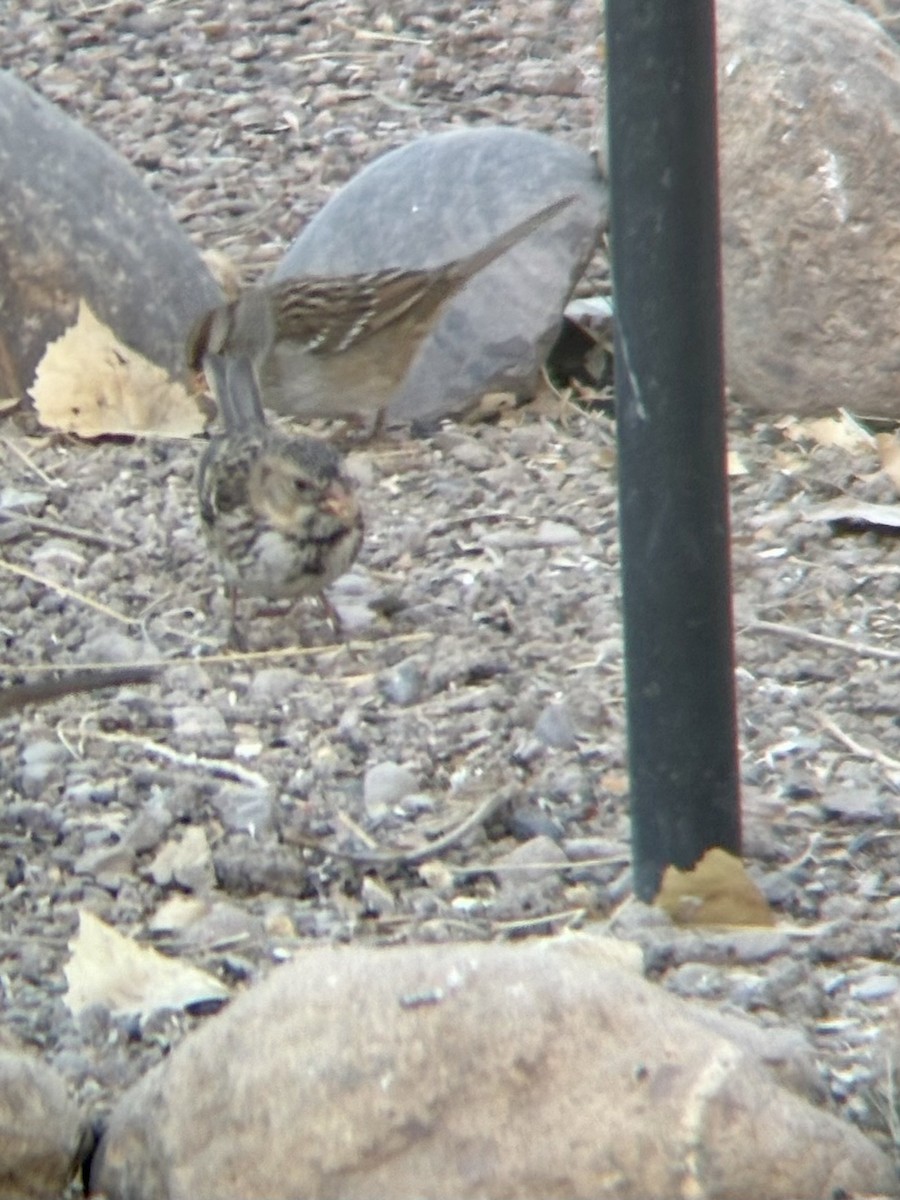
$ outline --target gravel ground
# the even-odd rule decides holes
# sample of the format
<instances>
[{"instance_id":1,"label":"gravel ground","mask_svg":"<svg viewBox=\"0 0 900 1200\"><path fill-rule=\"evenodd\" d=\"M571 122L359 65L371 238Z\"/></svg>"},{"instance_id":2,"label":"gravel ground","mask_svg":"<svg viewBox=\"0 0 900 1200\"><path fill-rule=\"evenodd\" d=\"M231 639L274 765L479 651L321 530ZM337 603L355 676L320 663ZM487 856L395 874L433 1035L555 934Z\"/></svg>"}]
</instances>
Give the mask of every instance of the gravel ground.
<instances>
[{"instance_id":1,"label":"gravel ground","mask_svg":"<svg viewBox=\"0 0 900 1200\"><path fill-rule=\"evenodd\" d=\"M78 908L89 908L127 935L156 943L241 989L312 938L386 940L508 937L604 920L644 944L650 972L675 991L808 1032L835 1104L888 1145L896 1119L885 1100L885 1051L876 1034L897 1023L900 888L894 868L900 825L900 731L896 717L899 566L890 535L836 536L813 508L839 494L892 503L895 493L872 448L851 453L733 414L731 446L746 471L732 477L740 732L747 862L781 922L748 950L721 936L674 929L630 898L612 425L608 415L547 401L486 424L450 427L430 439L386 442L351 455L369 527L359 566L333 590L350 632L338 643L313 604L268 614L246 605L251 656L226 654L227 605L199 534L192 487L197 447L178 443L79 442L25 436L11 417L0 440L5 482L25 515L2 526L4 673L28 678L50 663L159 661L159 682L30 709L0 725L0 859L7 885L0 901L3 1024L62 1069L88 1103L100 1110L203 1016L165 1013L140 1023L94 1007L77 1020L66 1010L64 968ZM586 2L369 7L358 3L181 3L22 3L8 2L1 62L105 137L162 193L200 246L226 251L249 279L272 266L307 218L366 161L420 133L479 122L513 122L589 147L600 67L594 6ZM168 925L155 917L165 899L193 891L209 898L191 920Z\"/></svg>"}]
</instances>

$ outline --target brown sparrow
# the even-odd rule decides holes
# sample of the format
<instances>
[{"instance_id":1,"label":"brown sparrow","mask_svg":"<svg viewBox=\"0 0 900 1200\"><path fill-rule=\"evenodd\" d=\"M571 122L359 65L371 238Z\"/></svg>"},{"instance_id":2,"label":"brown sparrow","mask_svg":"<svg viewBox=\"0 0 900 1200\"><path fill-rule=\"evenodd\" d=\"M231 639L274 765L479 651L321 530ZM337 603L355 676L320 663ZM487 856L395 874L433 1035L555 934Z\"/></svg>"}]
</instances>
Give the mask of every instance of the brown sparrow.
<instances>
[{"instance_id":1,"label":"brown sparrow","mask_svg":"<svg viewBox=\"0 0 900 1200\"><path fill-rule=\"evenodd\" d=\"M246 289L237 300L210 311L196 323L188 342L188 364L198 370L207 354L244 357L252 364L261 399L276 411L306 416L361 418L374 412L378 431L390 400L403 381L417 353L438 320L442 306L475 275L576 199L568 196L550 204L516 224L475 253L432 269L383 271L334 278L306 276Z\"/></svg>"},{"instance_id":2,"label":"brown sparrow","mask_svg":"<svg viewBox=\"0 0 900 1200\"><path fill-rule=\"evenodd\" d=\"M223 417L224 431L211 439L200 461L197 484L202 525L220 563L231 599L232 637L239 645L242 640L235 624L237 592L273 599L318 595L336 628L341 624L323 590L353 564L363 539L363 519L351 482L342 472L342 457L326 441L304 436L290 436L266 425L249 360L207 355L205 363Z\"/></svg>"}]
</instances>

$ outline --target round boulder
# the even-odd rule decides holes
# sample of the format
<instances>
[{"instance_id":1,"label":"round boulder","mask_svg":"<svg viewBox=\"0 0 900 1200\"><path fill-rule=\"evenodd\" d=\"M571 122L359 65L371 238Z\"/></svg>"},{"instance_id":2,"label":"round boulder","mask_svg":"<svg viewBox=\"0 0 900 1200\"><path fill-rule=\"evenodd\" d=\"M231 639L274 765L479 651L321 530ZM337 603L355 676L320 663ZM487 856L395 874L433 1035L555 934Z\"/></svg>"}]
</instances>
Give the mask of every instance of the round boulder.
<instances>
[{"instance_id":1,"label":"round boulder","mask_svg":"<svg viewBox=\"0 0 900 1200\"><path fill-rule=\"evenodd\" d=\"M61 1195L80 1165L92 1141L88 1122L68 1092L65 1082L55 1070L41 1060L4 1045L0 1051L0 1200L50 1200Z\"/></svg>"},{"instance_id":2,"label":"round boulder","mask_svg":"<svg viewBox=\"0 0 900 1200\"><path fill-rule=\"evenodd\" d=\"M222 293L164 203L147 188L138 174L108 146L11 74L0 71L0 269L4 282L0 300L0 396L21 395L32 383L35 370L49 341L55 340L76 318L79 298L84 298L98 317L125 343L179 378L185 375L184 344L187 329L200 313L222 301Z\"/></svg>"},{"instance_id":3,"label":"round boulder","mask_svg":"<svg viewBox=\"0 0 900 1200\"><path fill-rule=\"evenodd\" d=\"M722 221L727 369L736 398L754 409L808 413L846 406L861 414L900 416L900 205L900 53L891 38L864 12L838 0L721 0L718 9Z\"/></svg>"},{"instance_id":4,"label":"round boulder","mask_svg":"<svg viewBox=\"0 0 900 1200\"><path fill-rule=\"evenodd\" d=\"M851 1187L856 1194L895 1190L893 1163L858 1131L781 1085L760 1054L771 1030L754 1038L641 978L638 948L588 933L508 943L307 948L192 1034L118 1101L92 1164L90 1194L121 1200L293 1200L298 1197L415 1200L599 1200L686 1196L704 1200L759 1196L772 1200L819 1200Z\"/></svg>"}]
</instances>

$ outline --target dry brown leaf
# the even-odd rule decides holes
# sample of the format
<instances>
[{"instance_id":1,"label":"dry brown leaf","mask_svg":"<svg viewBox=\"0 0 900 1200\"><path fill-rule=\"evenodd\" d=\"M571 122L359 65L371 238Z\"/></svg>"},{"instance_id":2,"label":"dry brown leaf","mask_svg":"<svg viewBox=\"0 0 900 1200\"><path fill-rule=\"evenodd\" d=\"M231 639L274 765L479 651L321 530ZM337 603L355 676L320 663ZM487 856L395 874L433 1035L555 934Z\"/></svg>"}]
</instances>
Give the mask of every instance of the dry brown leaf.
<instances>
[{"instance_id":1,"label":"dry brown leaf","mask_svg":"<svg viewBox=\"0 0 900 1200\"><path fill-rule=\"evenodd\" d=\"M811 440L823 446L836 446L850 453L858 453L871 450L875 444L874 436L851 414L846 409L839 409L839 416L799 420L795 418L790 418L777 422L776 427L781 428L787 438L793 441Z\"/></svg>"},{"instance_id":2,"label":"dry brown leaf","mask_svg":"<svg viewBox=\"0 0 900 1200\"><path fill-rule=\"evenodd\" d=\"M890 479L896 491L900 495L900 443L897 432L892 434L884 433L876 435L876 445L882 469Z\"/></svg>"},{"instance_id":3,"label":"dry brown leaf","mask_svg":"<svg viewBox=\"0 0 900 1200\"><path fill-rule=\"evenodd\" d=\"M66 1003L71 1012L76 1014L92 1004L101 1004L116 1013L149 1012L163 1008L178 1009L207 1000L226 999L229 990L216 978L190 965L166 957L151 947L143 947L123 936L88 911L81 911L78 935L70 943L71 956L65 970L68 988Z\"/></svg>"},{"instance_id":4,"label":"dry brown leaf","mask_svg":"<svg viewBox=\"0 0 900 1200\"><path fill-rule=\"evenodd\" d=\"M37 369L35 383L31 389L39 418L45 426L91 438L107 435L160 435L185 438L201 433L206 421L197 399L162 369L119 341L108 327L98 320L86 302L81 300L77 322L48 347Z\"/></svg>"},{"instance_id":5,"label":"dry brown leaf","mask_svg":"<svg viewBox=\"0 0 900 1200\"><path fill-rule=\"evenodd\" d=\"M749 877L741 860L720 848L709 849L692 870L683 872L671 865L667 868L654 904L663 909L677 924L692 925L743 926L772 926L776 921L764 897Z\"/></svg>"}]
</instances>

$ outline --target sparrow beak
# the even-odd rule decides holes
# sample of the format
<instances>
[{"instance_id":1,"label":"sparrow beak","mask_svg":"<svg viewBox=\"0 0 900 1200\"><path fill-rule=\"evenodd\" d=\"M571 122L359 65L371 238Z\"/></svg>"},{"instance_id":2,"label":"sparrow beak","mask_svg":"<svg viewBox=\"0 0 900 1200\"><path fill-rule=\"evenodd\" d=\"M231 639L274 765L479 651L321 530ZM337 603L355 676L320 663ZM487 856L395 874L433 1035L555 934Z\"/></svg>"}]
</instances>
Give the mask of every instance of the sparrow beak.
<instances>
[{"instance_id":1,"label":"sparrow beak","mask_svg":"<svg viewBox=\"0 0 900 1200\"><path fill-rule=\"evenodd\" d=\"M322 509L335 517L340 521L346 523L353 523L358 513L358 504L355 496L339 483L333 483L326 491Z\"/></svg>"}]
</instances>

